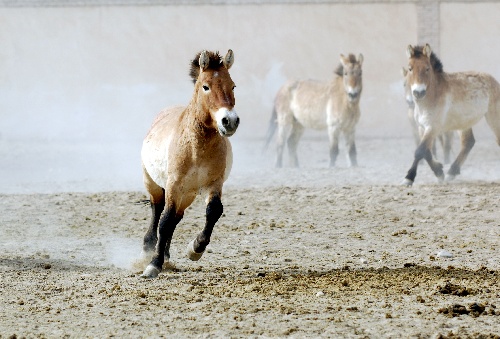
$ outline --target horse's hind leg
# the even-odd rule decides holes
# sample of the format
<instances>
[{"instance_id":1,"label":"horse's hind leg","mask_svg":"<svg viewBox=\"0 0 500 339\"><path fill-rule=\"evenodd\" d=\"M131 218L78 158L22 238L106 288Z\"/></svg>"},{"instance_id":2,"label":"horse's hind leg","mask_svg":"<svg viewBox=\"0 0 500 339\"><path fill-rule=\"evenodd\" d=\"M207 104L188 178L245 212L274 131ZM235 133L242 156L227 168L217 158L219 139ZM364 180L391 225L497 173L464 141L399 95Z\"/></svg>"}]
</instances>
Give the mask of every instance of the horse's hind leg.
<instances>
[{"instance_id":1,"label":"horse's hind leg","mask_svg":"<svg viewBox=\"0 0 500 339\"><path fill-rule=\"evenodd\" d=\"M460 131L461 145L461 149L456 159L451 166L447 174L446 181L453 180L456 176L456 175L460 174L460 170L467 157L475 143L475 139L471 128L464 130Z\"/></svg>"},{"instance_id":2,"label":"horse's hind leg","mask_svg":"<svg viewBox=\"0 0 500 339\"><path fill-rule=\"evenodd\" d=\"M210 242L211 235L215 224L223 213L223 207L219 193L209 195L208 202L206 209L206 222L203 231L199 233L197 237L191 241L188 245L188 249L187 254L189 259L195 261L199 260L203 254L207 246Z\"/></svg>"},{"instance_id":3,"label":"horse's hind leg","mask_svg":"<svg viewBox=\"0 0 500 339\"><path fill-rule=\"evenodd\" d=\"M278 125L277 147L276 167L281 168L283 164L283 153L287 136L289 134L290 126L281 124Z\"/></svg>"},{"instance_id":4,"label":"horse's hind leg","mask_svg":"<svg viewBox=\"0 0 500 339\"><path fill-rule=\"evenodd\" d=\"M292 129L287 141L287 145L289 153L290 162L292 167L298 167L299 165L297 153L297 146L300 139L304 131L304 127L298 122L294 120L292 127Z\"/></svg>"},{"instance_id":5,"label":"horse's hind leg","mask_svg":"<svg viewBox=\"0 0 500 339\"><path fill-rule=\"evenodd\" d=\"M496 137L497 144L500 146L500 98L499 98L495 108L490 110L485 116L487 122L489 126L494 133Z\"/></svg>"},{"instance_id":6,"label":"horse's hind leg","mask_svg":"<svg viewBox=\"0 0 500 339\"><path fill-rule=\"evenodd\" d=\"M144 180L145 186L148 191L150 195L150 202L152 214L150 224L148 229L143 239L143 256L147 256L154 252L158 237L157 236L157 230L159 221L165 205L165 198L164 189L157 185L151 178L144 168L143 170Z\"/></svg>"}]
</instances>

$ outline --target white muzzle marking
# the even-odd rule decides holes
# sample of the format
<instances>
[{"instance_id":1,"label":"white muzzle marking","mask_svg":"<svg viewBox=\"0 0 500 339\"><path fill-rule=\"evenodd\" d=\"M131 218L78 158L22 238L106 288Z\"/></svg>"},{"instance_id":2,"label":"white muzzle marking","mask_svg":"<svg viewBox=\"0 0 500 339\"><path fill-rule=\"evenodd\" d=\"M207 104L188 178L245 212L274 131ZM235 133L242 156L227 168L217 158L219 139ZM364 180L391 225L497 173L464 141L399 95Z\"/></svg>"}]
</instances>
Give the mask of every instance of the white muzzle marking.
<instances>
[{"instance_id":1,"label":"white muzzle marking","mask_svg":"<svg viewBox=\"0 0 500 339\"><path fill-rule=\"evenodd\" d=\"M217 123L218 130L221 136L229 137L229 136L233 135L238 127L240 120L235 110L229 110L226 108L221 108L216 112L215 116Z\"/></svg>"},{"instance_id":2,"label":"white muzzle marking","mask_svg":"<svg viewBox=\"0 0 500 339\"><path fill-rule=\"evenodd\" d=\"M347 89L347 93L350 100L354 100L358 97L360 90L359 92L359 88L354 88L350 86Z\"/></svg>"}]
</instances>

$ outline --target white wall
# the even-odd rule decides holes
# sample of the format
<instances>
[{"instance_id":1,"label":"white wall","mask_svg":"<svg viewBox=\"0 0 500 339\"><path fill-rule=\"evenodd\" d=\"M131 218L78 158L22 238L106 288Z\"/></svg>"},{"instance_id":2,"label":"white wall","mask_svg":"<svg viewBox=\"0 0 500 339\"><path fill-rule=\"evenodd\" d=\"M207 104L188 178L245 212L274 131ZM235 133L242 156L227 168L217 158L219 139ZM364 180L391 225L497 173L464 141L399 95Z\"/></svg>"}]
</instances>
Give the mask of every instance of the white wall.
<instances>
[{"instance_id":1,"label":"white wall","mask_svg":"<svg viewBox=\"0 0 500 339\"><path fill-rule=\"evenodd\" d=\"M212 49L224 52L229 48L234 49L236 62L230 72L236 83L236 107L243 122L232 140L236 150L235 171L257 165L255 155L246 154L246 144L259 144L266 132L275 92L287 78L313 78L327 81L331 77L340 53L364 53L364 92L362 98L362 114L357 135L361 137L410 137L400 71L406 63L405 48L416 41L416 7L413 3L381 4L335 4L150 6L0 7L0 193L142 189L140 159L141 141L157 112L165 106L188 102L193 86L188 75L188 64L198 50ZM441 57L446 71L473 70L487 71L500 79L498 38L500 34L500 2L467 4L441 3ZM477 141L493 134L482 124L475 131ZM309 132L308 136L327 138L326 134ZM387 157L387 150L377 149L378 156ZM387 140L388 147L401 140ZM272 160L267 162L258 166L272 166ZM360 147L360 163L365 150ZM408 148L408 163L413 151Z\"/></svg>"},{"instance_id":2,"label":"white wall","mask_svg":"<svg viewBox=\"0 0 500 339\"><path fill-rule=\"evenodd\" d=\"M238 110L242 119L240 136L259 136L265 133L275 91L288 78L313 78L328 80L337 64L339 53L363 53L365 57L363 108L360 134L377 135L406 133L399 126L404 122L404 102L400 94L400 68L405 62L405 45L415 40L415 10L412 4L386 5L319 5L147 6L23 8L0 8L0 136L6 138L78 139L86 140L129 139L140 140L157 112L164 106L186 102L190 99L192 86L188 74L188 62L200 49L234 50L236 61L231 73L237 85L236 96Z\"/></svg>"}]
</instances>

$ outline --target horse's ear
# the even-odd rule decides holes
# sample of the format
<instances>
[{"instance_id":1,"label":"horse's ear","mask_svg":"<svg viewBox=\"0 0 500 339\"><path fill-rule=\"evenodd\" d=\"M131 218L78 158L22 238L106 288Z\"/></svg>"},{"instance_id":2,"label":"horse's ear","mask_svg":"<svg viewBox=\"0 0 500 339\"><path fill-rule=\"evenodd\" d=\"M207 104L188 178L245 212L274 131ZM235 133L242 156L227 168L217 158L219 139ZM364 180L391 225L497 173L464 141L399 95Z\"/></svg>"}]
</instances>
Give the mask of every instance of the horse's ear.
<instances>
[{"instance_id":1,"label":"horse's ear","mask_svg":"<svg viewBox=\"0 0 500 339\"><path fill-rule=\"evenodd\" d=\"M233 65L234 61L234 54L232 50L230 49L229 49L223 60L223 64L225 67L225 68L229 70L232 65Z\"/></svg>"},{"instance_id":2,"label":"horse's ear","mask_svg":"<svg viewBox=\"0 0 500 339\"><path fill-rule=\"evenodd\" d=\"M411 58L414 54L414 50L412 46L410 45L408 45L406 52L408 58Z\"/></svg>"},{"instance_id":3,"label":"horse's ear","mask_svg":"<svg viewBox=\"0 0 500 339\"><path fill-rule=\"evenodd\" d=\"M429 44L426 44L424 48L423 49L423 54L430 58L432 52L431 48Z\"/></svg>"},{"instance_id":4,"label":"horse's ear","mask_svg":"<svg viewBox=\"0 0 500 339\"><path fill-rule=\"evenodd\" d=\"M200 70L203 72L209 65L210 59L208 55L207 51L203 51L200 55L199 60Z\"/></svg>"},{"instance_id":5,"label":"horse's ear","mask_svg":"<svg viewBox=\"0 0 500 339\"><path fill-rule=\"evenodd\" d=\"M358 56L358 62L361 66L362 64L364 59L363 54L360 53Z\"/></svg>"},{"instance_id":6,"label":"horse's ear","mask_svg":"<svg viewBox=\"0 0 500 339\"><path fill-rule=\"evenodd\" d=\"M344 68L346 65L347 63L348 65L348 59L342 54L340 54L340 62Z\"/></svg>"},{"instance_id":7,"label":"horse's ear","mask_svg":"<svg viewBox=\"0 0 500 339\"><path fill-rule=\"evenodd\" d=\"M406 77L407 73L408 72L406 68L402 67L401 72L402 76L405 77Z\"/></svg>"}]
</instances>

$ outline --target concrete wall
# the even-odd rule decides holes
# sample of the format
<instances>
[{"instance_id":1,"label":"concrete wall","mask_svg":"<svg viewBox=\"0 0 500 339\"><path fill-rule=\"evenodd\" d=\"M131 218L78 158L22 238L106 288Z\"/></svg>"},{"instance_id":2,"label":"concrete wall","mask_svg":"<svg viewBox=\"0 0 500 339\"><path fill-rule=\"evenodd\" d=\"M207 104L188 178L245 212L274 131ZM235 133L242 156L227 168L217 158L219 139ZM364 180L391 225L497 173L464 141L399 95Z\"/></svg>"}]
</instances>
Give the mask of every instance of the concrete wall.
<instances>
[{"instance_id":1,"label":"concrete wall","mask_svg":"<svg viewBox=\"0 0 500 339\"><path fill-rule=\"evenodd\" d=\"M236 83L236 108L243 120L237 137L264 137L275 92L287 78L313 78L327 81L332 75L340 53L364 53L364 91L362 99L362 116L357 135L398 137L409 134L400 70L406 63L405 49L407 44L417 42L416 4L400 2L365 4L256 4L234 5L34 7L0 7L0 139L24 138L58 140L126 140L139 143L157 112L165 106L188 102L191 96L192 85L188 76L188 63L198 50L207 49L225 51L230 47L235 53L235 64L230 73ZM471 70L485 70L500 79L498 38L500 34L500 3L491 2L472 4L442 3L440 8L441 56L446 71Z\"/></svg>"}]
</instances>

